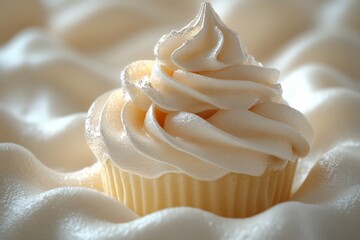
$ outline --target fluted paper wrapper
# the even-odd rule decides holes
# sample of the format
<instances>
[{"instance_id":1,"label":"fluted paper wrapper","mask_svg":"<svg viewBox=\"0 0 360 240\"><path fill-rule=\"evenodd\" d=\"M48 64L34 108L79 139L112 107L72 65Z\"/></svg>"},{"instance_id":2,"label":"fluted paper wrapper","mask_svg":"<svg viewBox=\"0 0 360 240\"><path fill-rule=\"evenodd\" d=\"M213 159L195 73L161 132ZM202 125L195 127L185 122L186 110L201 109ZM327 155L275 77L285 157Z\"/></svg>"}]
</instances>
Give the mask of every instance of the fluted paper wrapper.
<instances>
[{"instance_id":1,"label":"fluted paper wrapper","mask_svg":"<svg viewBox=\"0 0 360 240\"><path fill-rule=\"evenodd\" d=\"M184 174L174 173L165 174L158 178L154 179L150 179L120 170L111 160L106 160L102 170L102 179L105 192L111 196L121 201L131 209L141 216L166 208L185 206L199 208L216 214L221 216L238 218L251 216L263 211L276 204L285 201L289 199L297 162L293 163L289 162L284 169L276 171L266 170L264 174L258 177L235 173L230 173L219 179L214 181L203 181L195 179Z\"/></svg>"}]
</instances>

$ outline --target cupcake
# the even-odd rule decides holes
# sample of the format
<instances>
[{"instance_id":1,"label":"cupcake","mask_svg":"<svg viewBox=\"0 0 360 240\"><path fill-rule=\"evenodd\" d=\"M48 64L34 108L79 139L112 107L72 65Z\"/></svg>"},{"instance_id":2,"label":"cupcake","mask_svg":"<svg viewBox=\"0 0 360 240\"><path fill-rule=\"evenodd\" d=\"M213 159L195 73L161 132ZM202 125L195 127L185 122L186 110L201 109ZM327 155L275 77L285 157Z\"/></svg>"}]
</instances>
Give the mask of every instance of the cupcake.
<instances>
[{"instance_id":1,"label":"cupcake","mask_svg":"<svg viewBox=\"0 0 360 240\"><path fill-rule=\"evenodd\" d=\"M209 3L204 3L195 19L182 29L163 36L157 44L154 51L156 59L133 62L126 67L121 74L122 88L109 92L97 99L89 111L86 126L87 138L90 147L102 164L102 179L105 192L122 202L141 216L166 208L185 206L199 208L226 217L245 217L254 215L278 203L288 200L298 159L308 153L312 135L312 129L305 117L301 113L287 105L281 96L281 87L277 82L279 72L275 69L264 67L249 54L237 34L223 24Z\"/></svg>"}]
</instances>

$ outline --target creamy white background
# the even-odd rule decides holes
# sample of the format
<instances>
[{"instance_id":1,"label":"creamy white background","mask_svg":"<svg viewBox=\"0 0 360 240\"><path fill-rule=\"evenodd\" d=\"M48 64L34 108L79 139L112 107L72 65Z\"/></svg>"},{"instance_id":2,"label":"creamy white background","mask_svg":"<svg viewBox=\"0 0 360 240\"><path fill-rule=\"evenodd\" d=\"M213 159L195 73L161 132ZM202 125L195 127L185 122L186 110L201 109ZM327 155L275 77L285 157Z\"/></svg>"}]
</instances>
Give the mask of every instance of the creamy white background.
<instances>
[{"instance_id":1,"label":"creamy white background","mask_svg":"<svg viewBox=\"0 0 360 240\"><path fill-rule=\"evenodd\" d=\"M250 53L265 64L280 69L284 95L289 103L307 116L315 131L315 142L310 154L300 164L291 201L276 206L259 215L245 219L225 219L200 210L185 208L168 209L140 218L121 204L101 193L101 185L95 158L86 145L84 134L84 123L87 111L92 102L103 93L120 86L119 73L125 65L138 59L153 59L152 48L161 35L184 25L196 14L200 3L196 1L125 1L38 1L2 0L0 4L0 146L0 239L239 239L243 238L258 239L356 239L360 234L360 116L360 30L360 1L287 1L283 0L261 1L212 1L214 8L228 26L239 33Z\"/></svg>"}]
</instances>

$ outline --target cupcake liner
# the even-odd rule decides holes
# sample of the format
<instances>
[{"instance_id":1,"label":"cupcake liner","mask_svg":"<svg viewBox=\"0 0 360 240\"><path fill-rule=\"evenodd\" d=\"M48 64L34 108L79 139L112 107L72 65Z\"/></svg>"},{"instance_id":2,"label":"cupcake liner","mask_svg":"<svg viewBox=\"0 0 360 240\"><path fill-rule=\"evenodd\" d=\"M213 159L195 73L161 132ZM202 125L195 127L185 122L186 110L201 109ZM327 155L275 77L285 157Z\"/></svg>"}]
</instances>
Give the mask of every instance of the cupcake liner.
<instances>
[{"instance_id":1,"label":"cupcake liner","mask_svg":"<svg viewBox=\"0 0 360 240\"><path fill-rule=\"evenodd\" d=\"M221 216L238 218L251 216L263 211L276 204L285 201L289 199L297 162L291 163L289 162L284 169L276 171L267 170L263 175L258 177L235 173L230 173L215 181L203 181L195 179L185 174L173 173L164 174L158 178L152 179L146 178L120 170L110 159L104 162L104 166L102 170L102 178L104 191L111 196L121 201L131 209L141 216L148 214L161 209L173 207L185 206L198 208L209 211Z\"/></svg>"}]
</instances>

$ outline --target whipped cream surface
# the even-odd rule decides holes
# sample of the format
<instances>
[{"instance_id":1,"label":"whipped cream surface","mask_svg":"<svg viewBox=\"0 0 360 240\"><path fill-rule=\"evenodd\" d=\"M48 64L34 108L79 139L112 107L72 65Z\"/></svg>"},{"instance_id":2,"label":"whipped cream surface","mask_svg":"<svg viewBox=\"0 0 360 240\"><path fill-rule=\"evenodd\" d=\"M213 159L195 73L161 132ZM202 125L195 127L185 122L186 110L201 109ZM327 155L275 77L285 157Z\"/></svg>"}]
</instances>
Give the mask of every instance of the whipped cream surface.
<instances>
[{"instance_id":1,"label":"whipped cream surface","mask_svg":"<svg viewBox=\"0 0 360 240\"><path fill-rule=\"evenodd\" d=\"M110 158L122 169L149 178L157 177L168 172L181 172L202 180L215 180L230 172L259 176L268 168L274 170L283 168L288 161L292 162L308 153L312 135L312 128L302 114L285 104L281 96L281 88L277 81L279 72L275 69L262 67L247 51L240 40L238 34L227 27L221 21L209 3L203 3L197 17L181 30L171 32L160 39L155 48L156 61L137 61L129 64L121 74L123 88L108 94L105 99L98 100L90 111L87 132L90 145L102 161Z\"/></svg>"},{"instance_id":2,"label":"whipped cream surface","mask_svg":"<svg viewBox=\"0 0 360 240\"><path fill-rule=\"evenodd\" d=\"M294 193L289 201L277 205L251 218L227 219L199 209L181 207L162 210L141 218L127 207L103 193L100 175L100 164L85 142L84 131L88 108L98 96L120 86L116 74L131 61L138 59L151 59L154 44L163 33L174 29L193 15L200 4L194 0L159 1L71 1L65 0L49 1L30 0L26 1L0 1L0 51L0 239L126 239L130 240L149 239L191 239L208 240L231 239L358 239L360 216L360 107L359 63L360 59L360 4L359 0L333 1L306 1L212 0L214 8L230 27L240 33L249 51L262 61L281 70L280 80L283 90L283 95L290 105L304 113L314 130L314 142L308 155L299 161L294 182ZM105 94L96 104L100 112L108 98ZM110 114L116 121L121 117Z\"/></svg>"}]
</instances>

